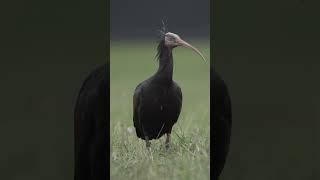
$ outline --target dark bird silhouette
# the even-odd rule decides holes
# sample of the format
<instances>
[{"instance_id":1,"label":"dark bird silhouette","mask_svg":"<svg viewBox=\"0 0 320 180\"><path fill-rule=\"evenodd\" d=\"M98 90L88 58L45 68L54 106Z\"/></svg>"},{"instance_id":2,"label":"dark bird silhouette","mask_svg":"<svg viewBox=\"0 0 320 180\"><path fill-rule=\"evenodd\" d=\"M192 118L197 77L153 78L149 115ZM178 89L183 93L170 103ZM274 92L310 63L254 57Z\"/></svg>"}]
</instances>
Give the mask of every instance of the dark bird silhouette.
<instances>
[{"instance_id":1,"label":"dark bird silhouette","mask_svg":"<svg viewBox=\"0 0 320 180\"><path fill-rule=\"evenodd\" d=\"M177 35L173 33L162 31L162 36L158 46L157 56L159 63L158 71L152 76L138 85L135 90L133 98L133 121L137 136L146 141L146 146L150 148L150 144L149 140L157 139L166 134L166 142L165 142L167 149L169 146L170 136L173 125L177 122L181 110L182 102L182 94L181 89L176 82L172 80L173 72L173 57L172 52L174 47L181 46L193 49L196 52L205 60L202 54L195 48L183 40Z\"/></svg>"},{"instance_id":2,"label":"dark bird silhouette","mask_svg":"<svg viewBox=\"0 0 320 180\"><path fill-rule=\"evenodd\" d=\"M109 102L107 88L109 84L109 75L107 71L108 63L92 71L85 80L80 90L74 111L74 127L75 149L75 169L74 180L107 180L107 174L108 162L107 157L108 144L107 113L107 102Z\"/></svg>"},{"instance_id":3,"label":"dark bird silhouette","mask_svg":"<svg viewBox=\"0 0 320 180\"><path fill-rule=\"evenodd\" d=\"M213 79L213 139L213 172L214 180L218 180L219 177L224 167L227 155L229 151L230 140L231 134L232 119L231 104L231 100L229 94L228 89L225 83L221 77L213 70L211 70L211 83Z\"/></svg>"}]
</instances>

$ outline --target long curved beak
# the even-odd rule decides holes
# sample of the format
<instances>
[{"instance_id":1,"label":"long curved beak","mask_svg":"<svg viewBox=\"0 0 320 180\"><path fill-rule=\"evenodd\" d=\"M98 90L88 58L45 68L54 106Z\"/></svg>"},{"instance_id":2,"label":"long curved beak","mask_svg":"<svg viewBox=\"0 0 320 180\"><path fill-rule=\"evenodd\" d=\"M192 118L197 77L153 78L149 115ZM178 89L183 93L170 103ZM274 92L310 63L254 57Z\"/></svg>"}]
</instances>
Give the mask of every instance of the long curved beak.
<instances>
[{"instance_id":1,"label":"long curved beak","mask_svg":"<svg viewBox=\"0 0 320 180\"><path fill-rule=\"evenodd\" d=\"M184 47L192 49L194 51L201 56L201 57L204 61L205 63L206 61L206 60L200 51L188 43L181 39L180 38L178 42L179 44L179 45Z\"/></svg>"}]
</instances>

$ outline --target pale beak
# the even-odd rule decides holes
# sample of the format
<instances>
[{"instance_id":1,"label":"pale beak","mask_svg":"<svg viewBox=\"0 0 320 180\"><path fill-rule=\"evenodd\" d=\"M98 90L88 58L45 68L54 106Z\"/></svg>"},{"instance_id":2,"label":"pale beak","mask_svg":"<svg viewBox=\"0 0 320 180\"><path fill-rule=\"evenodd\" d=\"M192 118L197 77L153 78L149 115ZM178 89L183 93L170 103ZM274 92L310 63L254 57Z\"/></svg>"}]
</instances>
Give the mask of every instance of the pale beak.
<instances>
[{"instance_id":1,"label":"pale beak","mask_svg":"<svg viewBox=\"0 0 320 180\"><path fill-rule=\"evenodd\" d=\"M199 54L204 61L205 63L206 61L206 60L199 50L194 47L188 43L184 41L181 39L178 40L178 45L188 48L190 48L198 54Z\"/></svg>"}]
</instances>

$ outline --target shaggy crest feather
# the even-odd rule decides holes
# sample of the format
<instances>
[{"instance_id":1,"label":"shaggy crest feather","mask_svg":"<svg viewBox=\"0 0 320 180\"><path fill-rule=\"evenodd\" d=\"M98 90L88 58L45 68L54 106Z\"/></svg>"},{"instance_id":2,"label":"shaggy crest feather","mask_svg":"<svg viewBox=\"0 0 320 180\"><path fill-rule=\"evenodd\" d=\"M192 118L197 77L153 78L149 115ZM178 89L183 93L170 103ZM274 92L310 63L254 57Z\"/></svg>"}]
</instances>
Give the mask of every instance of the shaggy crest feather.
<instances>
[{"instance_id":1,"label":"shaggy crest feather","mask_svg":"<svg viewBox=\"0 0 320 180\"><path fill-rule=\"evenodd\" d=\"M160 59L162 53L162 49L165 47L164 44L164 39L165 35L168 31L167 25L165 24L163 20L162 21L162 26L160 30L158 30L159 32L159 37L157 49L157 52L155 56L155 59L158 60Z\"/></svg>"}]
</instances>

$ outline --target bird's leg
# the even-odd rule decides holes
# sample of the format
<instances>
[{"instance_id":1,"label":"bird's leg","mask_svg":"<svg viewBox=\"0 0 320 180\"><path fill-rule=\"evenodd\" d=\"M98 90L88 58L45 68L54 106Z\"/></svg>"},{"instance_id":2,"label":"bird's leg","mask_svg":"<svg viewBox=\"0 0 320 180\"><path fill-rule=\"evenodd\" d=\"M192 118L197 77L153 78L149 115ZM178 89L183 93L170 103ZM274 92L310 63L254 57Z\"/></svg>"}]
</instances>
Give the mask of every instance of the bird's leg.
<instances>
[{"instance_id":1,"label":"bird's leg","mask_svg":"<svg viewBox=\"0 0 320 180\"><path fill-rule=\"evenodd\" d=\"M169 146L170 142L170 135L172 134L168 133L166 134L166 138L165 145L166 149L168 149L170 145Z\"/></svg>"},{"instance_id":2,"label":"bird's leg","mask_svg":"<svg viewBox=\"0 0 320 180\"><path fill-rule=\"evenodd\" d=\"M146 146L148 148L150 148L151 143L150 142L148 136L145 136Z\"/></svg>"}]
</instances>

